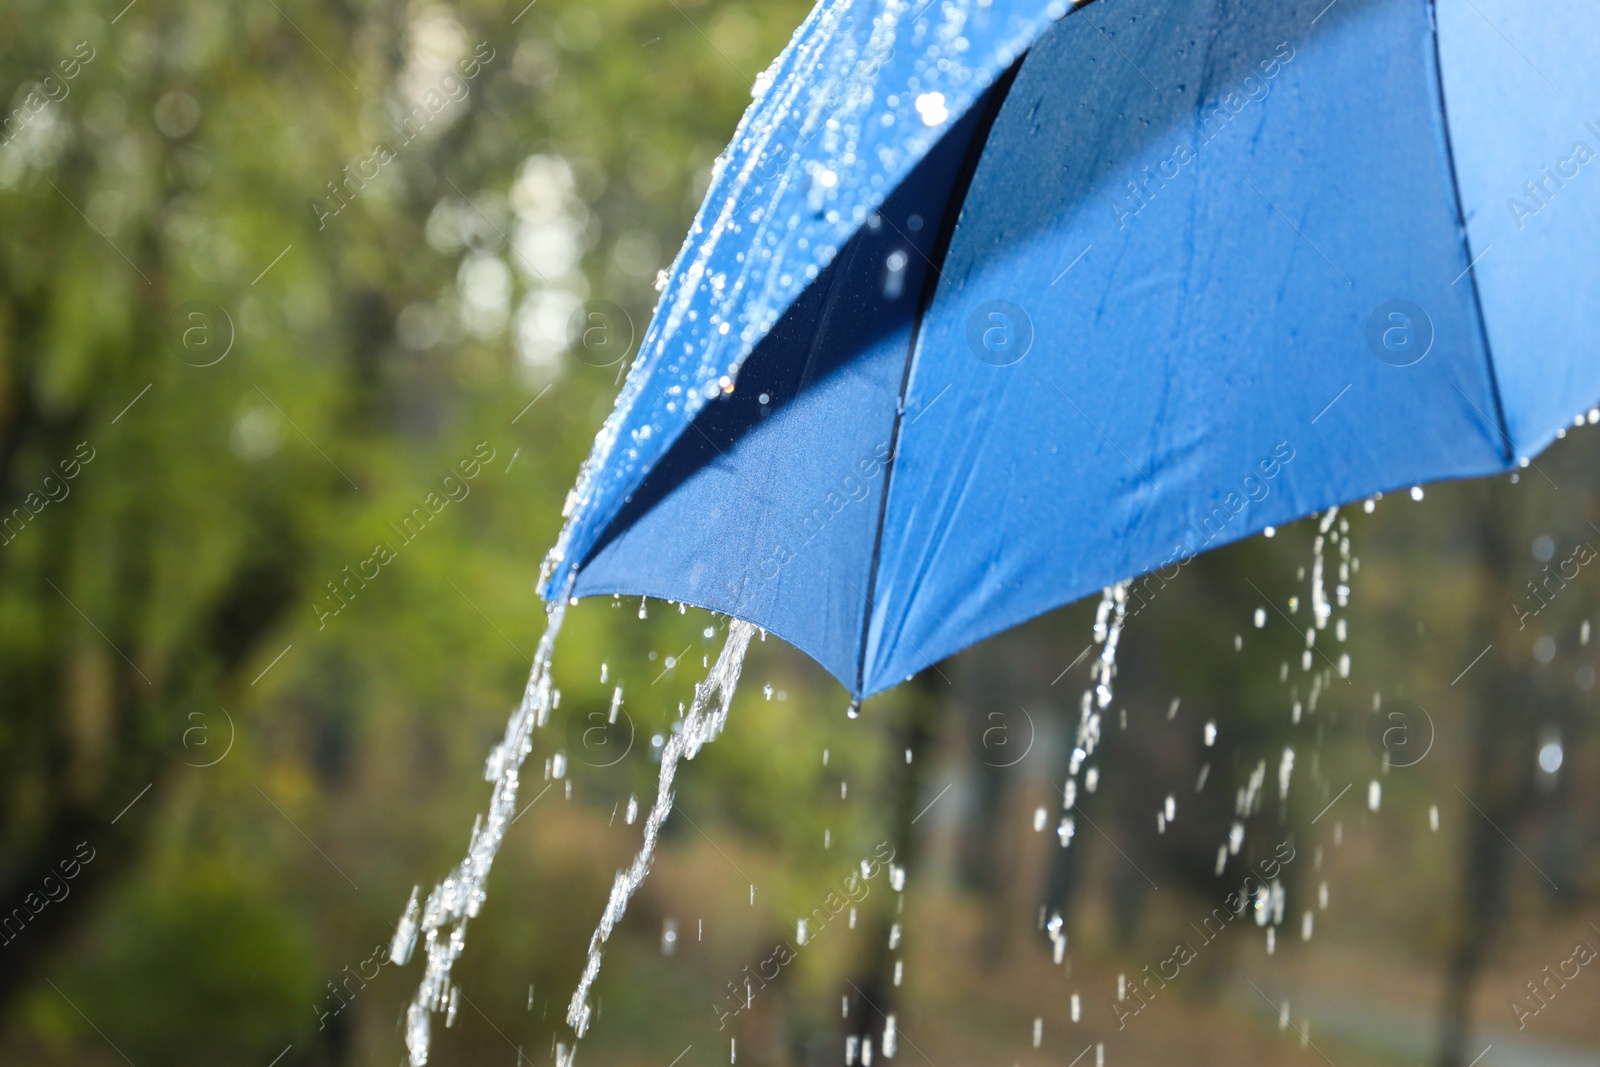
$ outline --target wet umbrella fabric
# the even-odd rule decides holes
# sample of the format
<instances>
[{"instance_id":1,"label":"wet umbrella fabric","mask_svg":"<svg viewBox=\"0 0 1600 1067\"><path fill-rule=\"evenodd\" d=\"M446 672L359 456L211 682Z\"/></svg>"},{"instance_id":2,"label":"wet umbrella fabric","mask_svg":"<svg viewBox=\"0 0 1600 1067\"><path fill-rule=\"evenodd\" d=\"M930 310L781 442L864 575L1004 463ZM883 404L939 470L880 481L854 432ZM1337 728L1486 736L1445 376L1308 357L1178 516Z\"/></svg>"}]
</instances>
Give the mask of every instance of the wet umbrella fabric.
<instances>
[{"instance_id":1,"label":"wet umbrella fabric","mask_svg":"<svg viewBox=\"0 0 1600 1067\"><path fill-rule=\"evenodd\" d=\"M1600 9L1571 0L1532 5L1506 0L1100 0L1069 11L1052 3L934 3L917 12L890 1L822 4L756 87L757 98L723 160L617 405L581 478L544 592L649 595L750 619L809 653L859 697L874 694L973 642L1124 578L1147 599L1194 553L1377 491L1509 469L1534 456L1600 395L1600 108L1600 72L1586 44L1600 38Z\"/></svg>"}]
</instances>

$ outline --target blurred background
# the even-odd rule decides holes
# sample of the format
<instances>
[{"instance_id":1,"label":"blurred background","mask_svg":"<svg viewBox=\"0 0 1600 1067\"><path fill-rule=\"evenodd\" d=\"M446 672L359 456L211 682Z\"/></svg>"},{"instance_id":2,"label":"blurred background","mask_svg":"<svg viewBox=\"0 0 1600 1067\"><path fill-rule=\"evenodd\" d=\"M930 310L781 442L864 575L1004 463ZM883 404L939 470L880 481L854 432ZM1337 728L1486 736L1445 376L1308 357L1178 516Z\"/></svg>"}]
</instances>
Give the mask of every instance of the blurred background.
<instances>
[{"instance_id":1,"label":"blurred background","mask_svg":"<svg viewBox=\"0 0 1600 1067\"><path fill-rule=\"evenodd\" d=\"M667 267L760 72L807 12L801 0L553 0L452 3L13 0L0 14L0 74L6 99L0 182L0 1063L358 1065L403 1060L402 1017L422 967L384 962L407 896L451 869L488 797L482 763L521 691L544 620L533 586L568 489L626 369ZM1319 519L1210 553L1144 590L1122 636L1112 713L1061 845L1062 791L1095 645L1093 603L1074 605L955 657L848 717L838 684L775 638L753 645L726 734L685 767L654 870L609 945L582 1062L637 1065L869 1063L869 1057L949 1064L1574 1064L1600 1062L1600 745L1594 731L1600 430L1585 424L1518 475L1351 506L1329 520L1321 551L1334 620L1308 650ZM434 1063L548 1063L614 872L631 860L655 786L661 740L720 647L727 620L661 603L612 600L572 609L555 660L561 702L526 765L522 804L455 972L463 1003L435 1024ZM1261 887L1235 915L1229 895Z\"/></svg>"}]
</instances>

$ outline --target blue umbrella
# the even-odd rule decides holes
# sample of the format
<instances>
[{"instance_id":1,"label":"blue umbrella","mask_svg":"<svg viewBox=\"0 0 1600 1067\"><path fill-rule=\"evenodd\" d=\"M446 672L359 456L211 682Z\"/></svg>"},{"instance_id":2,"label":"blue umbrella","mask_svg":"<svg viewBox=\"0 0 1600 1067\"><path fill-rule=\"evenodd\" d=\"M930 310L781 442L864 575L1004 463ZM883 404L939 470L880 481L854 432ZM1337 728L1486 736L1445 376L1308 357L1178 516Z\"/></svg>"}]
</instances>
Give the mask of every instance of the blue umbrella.
<instances>
[{"instance_id":1,"label":"blue umbrella","mask_svg":"<svg viewBox=\"0 0 1600 1067\"><path fill-rule=\"evenodd\" d=\"M1600 63L1600 8L1574 0L1101 0L1076 7L1039 0L824 0L753 90L756 98L723 157L619 400L581 477L543 588L546 595L636 594L687 602L755 622L809 653L859 698L883 690L958 649L1109 584L1143 574L1129 596L1148 599L1194 553L1380 490L1523 467L1600 395Z\"/></svg>"}]
</instances>

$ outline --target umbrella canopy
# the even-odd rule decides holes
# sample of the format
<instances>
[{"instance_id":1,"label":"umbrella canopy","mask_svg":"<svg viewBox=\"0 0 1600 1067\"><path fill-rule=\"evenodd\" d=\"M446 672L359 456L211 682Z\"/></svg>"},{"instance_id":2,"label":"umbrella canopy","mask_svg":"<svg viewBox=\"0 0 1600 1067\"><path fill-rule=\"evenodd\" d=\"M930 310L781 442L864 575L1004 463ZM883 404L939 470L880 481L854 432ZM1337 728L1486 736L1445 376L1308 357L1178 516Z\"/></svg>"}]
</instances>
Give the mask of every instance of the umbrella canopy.
<instances>
[{"instance_id":1,"label":"umbrella canopy","mask_svg":"<svg viewBox=\"0 0 1600 1067\"><path fill-rule=\"evenodd\" d=\"M756 99L724 156L618 402L573 493L567 525L548 565L545 595L641 594L695 604L755 622L809 653L859 697L880 691L964 646L1117 581L1145 574L1131 595L1149 599L1191 554L1374 492L1524 465L1600 395L1600 102L1600 68L1589 53L1600 34L1600 8L1574 0L1098 0L1093 3L824 1L755 88Z\"/></svg>"}]
</instances>

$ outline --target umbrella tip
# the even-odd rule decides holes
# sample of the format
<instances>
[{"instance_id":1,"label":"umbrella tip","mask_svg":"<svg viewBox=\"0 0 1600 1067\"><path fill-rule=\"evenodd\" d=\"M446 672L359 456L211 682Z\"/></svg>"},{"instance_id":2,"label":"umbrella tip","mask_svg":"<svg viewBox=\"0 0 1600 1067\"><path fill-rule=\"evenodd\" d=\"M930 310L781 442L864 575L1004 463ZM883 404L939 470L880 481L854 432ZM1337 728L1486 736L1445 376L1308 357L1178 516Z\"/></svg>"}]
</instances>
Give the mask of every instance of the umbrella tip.
<instances>
[{"instance_id":1,"label":"umbrella tip","mask_svg":"<svg viewBox=\"0 0 1600 1067\"><path fill-rule=\"evenodd\" d=\"M846 713L848 718L855 719L859 717L860 711L860 700L852 700L849 705Z\"/></svg>"}]
</instances>

